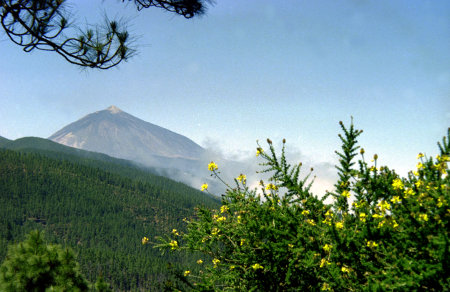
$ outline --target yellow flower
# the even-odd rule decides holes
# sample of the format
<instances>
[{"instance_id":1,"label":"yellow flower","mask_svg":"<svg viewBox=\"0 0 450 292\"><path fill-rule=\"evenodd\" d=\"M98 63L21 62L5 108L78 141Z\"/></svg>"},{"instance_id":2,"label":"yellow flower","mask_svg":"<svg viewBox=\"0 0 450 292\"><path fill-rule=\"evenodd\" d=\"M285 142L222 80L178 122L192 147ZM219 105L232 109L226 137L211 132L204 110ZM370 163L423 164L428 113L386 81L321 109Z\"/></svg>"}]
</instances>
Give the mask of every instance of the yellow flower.
<instances>
[{"instance_id":1,"label":"yellow flower","mask_svg":"<svg viewBox=\"0 0 450 292\"><path fill-rule=\"evenodd\" d=\"M341 222L336 222L335 225L336 228L339 229L343 229L344 228L344 224Z\"/></svg>"},{"instance_id":2,"label":"yellow flower","mask_svg":"<svg viewBox=\"0 0 450 292\"><path fill-rule=\"evenodd\" d=\"M240 174L236 179L241 182L245 184L246 182L246 175Z\"/></svg>"},{"instance_id":3,"label":"yellow flower","mask_svg":"<svg viewBox=\"0 0 450 292\"><path fill-rule=\"evenodd\" d=\"M197 264L202 264L203 262L200 258L197 262Z\"/></svg>"},{"instance_id":4,"label":"yellow flower","mask_svg":"<svg viewBox=\"0 0 450 292\"><path fill-rule=\"evenodd\" d=\"M266 187L265 189L268 190L277 190L278 188L277 186L271 183L269 183Z\"/></svg>"},{"instance_id":5,"label":"yellow flower","mask_svg":"<svg viewBox=\"0 0 450 292\"><path fill-rule=\"evenodd\" d=\"M241 239L240 244L240 246L243 246L244 245L246 240L245 239Z\"/></svg>"},{"instance_id":6,"label":"yellow flower","mask_svg":"<svg viewBox=\"0 0 450 292\"><path fill-rule=\"evenodd\" d=\"M378 247L378 244L376 242L372 241L368 241L367 244L368 247L373 248Z\"/></svg>"},{"instance_id":7,"label":"yellow flower","mask_svg":"<svg viewBox=\"0 0 450 292\"><path fill-rule=\"evenodd\" d=\"M212 161L208 164L208 170L210 171L214 171L218 169L218 168L217 164Z\"/></svg>"},{"instance_id":8,"label":"yellow flower","mask_svg":"<svg viewBox=\"0 0 450 292\"><path fill-rule=\"evenodd\" d=\"M295 246L292 244L288 244L289 249L290 248L293 248Z\"/></svg>"},{"instance_id":9,"label":"yellow flower","mask_svg":"<svg viewBox=\"0 0 450 292\"><path fill-rule=\"evenodd\" d=\"M238 215L237 218L237 223L241 223L241 219L242 219L241 215Z\"/></svg>"},{"instance_id":10,"label":"yellow flower","mask_svg":"<svg viewBox=\"0 0 450 292\"><path fill-rule=\"evenodd\" d=\"M443 162L450 162L450 157L446 155L443 155L441 158L440 155L437 155L436 158L438 161Z\"/></svg>"},{"instance_id":11,"label":"yellow flower","mask_svg":"<svg viewBox=\"0 0 450 292\"><path fill-rule=\"evenodd\" d=\"M144 245L148 243L149 239L147 237L143 237L142 240L142 244Z\"/></svg>"},{"instance_id":12,"label":"yellow flower","mask_svg":"<svg viewBox=\"0 0 450 292\"><path fill-rule=\"evenodd\" d=\"M203 185L202 183L201 190L202 191L207 190L208 186L208 184L204 183Z\"/></svg>"},{"instance_id":13,"label":"yellow flower","mask_svg":"<svg viewBox=\"0 0 450 292\"><path fill-rule=\"evenodd\" d=\"M178 248L178 242L174 240L173 240L168 244L171 246L171 250L174 250Z\"/></svg>"},{"instance_id":14,"label":"yellow flower","mask_svg":"<svg viewBox=\"0 0 450 292\"><path fill-rule=\"evenodd\" d=\"M322 287L321 288L322 291L331 291L331 288L329 284L327 283L323 283Z\"/></svg>"},{"instance_id":15,"label":"yellow flower","mask_svg":"<svg viewBox=\"0 0 450 292\"><path fill-rule=\"evenodd\" d=\"M381 210L383 213L387 210L390 210L391 207L389 203L388 204L385 200L381 200L383 201L380 201L377 205Z\"/></svg>"},{"instance_id":16,"label":"yellow flower","mask_svg":"<svg viewBox=\"0 0 450 292\"><path fill-rule=\"evenodd\" d=\"M396 203L402 202L401 201L401 200L399 196L394 196L391 200L391 202L395 204Z\"/></svg>"},{"instance_id":17,"label":"yellow flower","mask_svg":"<svg viewBox=\"0 0 450 292\"><path fill-rule=\"evenodd\" d=\"M361 148L360 150L360 154L364 154L365 152L364 148Z\"/></svg>"},{"instance_id":18,"label":"yellow flower","mask_svg":"<svg viewBox=\"0 0 450 292\"><path fill-rule=\"evenodd\" d=\"M424 166L420 161L417 165L417 169L419 170L424 168Z\"/></svg>"},{"instance_id":19,"label":"yellow flower","mask_svg":"<svg viewBox=\"0 0 450 292\"><path fill-rule=\"evenodd\" d=\"M419 159L425 156L424 155L423 153L419 153L417 157L417 159Z\"/></svg>"},{"instance_id":20,"label":"yellow flower","mask_svg":"<svg viewBox=\"0 0 450 292\"><path fill-rule=\"evenodd\" d=\"M324 267L326 265L330 265L330 262L323 258L322 258L320 262L320 268Z\"/></svg>"},{"instance_id":21,"label":"yellow flower","mask_svg":"<svg viewBox=\"0 0 450 292\"><path fill-rule=\"evenodd\" d=\"M387 221L383 220L379 222L377 227L378 229L382 227L383 227L386 222Z\"/></svg>"},{"instance_id":22,"label":"yellow flower","mask_svg":"<svg viewBox=\"0 0 450 292\"><path fill-rule=\"evenodd\" d=\"M392 221L392 226L394 229L398 227L399 225L394 218Z\"/></svg>"},{"instance_id":23,"label":"yellow flower","mask_svg":"<svg viewBox=\"0 0 450 292\"><path fill-rule=\"evenodd\" d=\"M383 216L379 214L376 213L372 215L372 217L377 219L382 218L383 218Z\"/></svg>"},{"instance_id":24,"label":"yellow flower","mask_svg":"<svg viewBox=\"0 0 450 292\"><path fill-rule=\"evenodd\" d=\"M368 216L364 213L360 213L359 215L360 221L365 222L366 222L366 216Z\"/></svg>"},{"instance_id":25,"label":"yellow flower","mask_svg":"<svg viewBox=\"0 0 450 292\"><path fill-rule=\"evenodd\" d=\"M326 252L330 252L332 248L332 245L326 244L323 246L324 251Z\"/></svg>"},{"instance_id":26,"label":"yellow flower","mask_svg":"<svg viewBox=\"0 0 450 292\"><path fill-rule=\"evenodd\" d=\"M438 190L437 189L439 188L435 187L432 187L432 184L428 184L426 187L426 190L429 191L432 189Z\"/></svg>"},{"instance_id":27,"label":"yellow flower","mask_svg":"<svg viewBox=\"0 0 450 292\"><path fill-rule=\"evenodd\" d=\"M399 179L397 178L393 181L392 185L395 190L400 190L404 188L403 182Z\"/></svg>"},{"instance_id":28,"label":"yellow flower","mask_svg":"<svg viewBox=\"0 0 450 292\"><path fill-rule=\"evenodd\" d=\"M219 229L215 227L211 230L211 234L213 235L217 235L219 233Z\"/></svg>"},{"instance_id":29,"label":"yellow flower","mask_svg":"<svg viewBox=\"0 0 450 292\"><path fill-rule=\"evenodd\" d=\"M307 219L306 221L309 225L313 226L317 225L316 224L313 219Z\"/></svg>"},{"instance_id":30,"label":"yellow flower","mask_svg":"<svg viewBox=\"0 0 450 292\"><path fill-rule=\"evenodd\" d=\"M415 176L419 176L419 172L415 171L413 171L413 173Z\"/></svg>"},{"instance_id":31,"label":"yellow flower","mask_svg":"<svg viewBox=\"0 0 450 292\"><path fill-rule=\"evenodd\" d=\"M311 213L310 212L309 210L308 210L304 210L300 213L305 216Z\"/></svg>"},{"instance_id":32,"label":"yellow flower","mask_svg":"<svg viewBox=\"0 0 450 292\"><path fill-rule=\"evenodd\" d=\"M377 170L375 166L371 166L373 167L370 167L369 171L376 172L376 170Z\"/></svg>"},{"instance_id":33,"label":"yellow flower","mask_svg":"<svg viewBox=\"0 0 450 292\"><path fill-rule=\"evenodd\" d=\"M227 212L229 209L227 205L222 205L220 209L220 212L223 213Z\"/></svg>"},{"instance_id":34,"label":"yellow flower","mask_svg":"<svg viewBox=\"0 0 450 292\"><path fill-rule=\"evenodd\" d=\"M221 222L226 220L226 217L222 216L217 218L217 222Z\"/></svg>"},{"instance_id":35,"label":"yellow flower","mask_svg":"<svg viewBox=\"0 0 450 292\"><path fill-rule=\"evenodd\" d=\"M341 269L342 272L346 273L350 273L352 271L347 267L343 266Z\"/></svg>"},{"instance_id":36,"label":"yellow flower","mask_svg":"<svg viewBox=\"0 0 450 292\"><path fill-rule=\"evenodd\" d=\"M191 272L188 270L184 272L184 276L187 277Z\"/></svg>"},{"instance_id":37,"label":"yellow flower","mask_svg":"<svg viewBox=\"0 0 450 292\"><path fill-rule=\"evenodd\" d=\"M438 203L436 204L438 208L442 207L445 202L446 204L446 200L442 198L444 197L439 197L438 199Z\"/></svg>"},{"instance_id":38,"label":"yellow flower","mask_svg":"<svg viewBox=\"0 0 450 292\"><path fill-rule=\"evenodd\" d=\"M254 270L263 269L263 266L257 263L251 266Z\"/></svg>"},{"instance_id":39,"label":"yellow flower","mask_svg":"<svg viewBox=\"0 0 450 292\"><path fill-rule=\"evenodd\" d=\"M215 257L212 261L214 265L214 267L215 269L220 262L220 260L216 258Z\"/></svg>"},{"instance_id":40,"label":"yellow flower","mask_svg":"<svg viewBox=\"0 0 450 292\"><path fill-rule=\"evenodd\" d=\"M331 226L331 220L329 217L325 219L321 222L328 225Z\"/></svg>"},{"instance_id":41,"label":"yellow flower","mask_svg":"<svg viewBox=\"0 0 450 292\"><path fill-rule=\"evenodd\" d=\"M344 190L341 195L342 196L348 198L350 197L350 193L346 190Z\"/></svg>"},{"instance_id":42,"label":"yellow flower","mask_svg":"<svg viewBox=\"0 0 450 292\"><path fill-rule=\"evenodd\" d=\"M440 171L442 175L447 173L447 167L448 157L445 156L441 158L443 159L437 158L440 161L438 162L434 165L436 169Z\"/></svg>"},{"instance_id":43,"label":"yellow flower","mask_svg":"<svg viewBox=\"0 0 450 292\"><path fill-rule=\"evenodd\" d=\"M415 184L417 188L418 188L424 185L423 181L419 180L415 183Z\"/></svg>"},{"instance_id":44,"label":"yellow flower","mask_svg":"<svg viewBox=\"0 0 450 292\"><path fill-rule=\"evenodd\" d=\"M407 198L410 196L414 195L414 193L413 189L407 188L409 189L405 189L404 194L406 199Z\"/></svg>"},{"instance_id":45,"label":"yellow flower","mask_svg":"<svg viewBox=\"0 0 450 292\"><path fill-rule=\"evenodd\" d=\"M174 235L179 236L179 232L178 234L177 229L173 229L172 232Z\"/></svg>"},{"instance_id":46,"label":"yellow flower","mask_svg":"<svg viewBox=\"0 0 450 292\"><path fill-rule=\"evenodd\" d=\"M264 152L262 148L257 148L256 155L257 156L258 156Z\"/></svg>"},{"instance_id":47,"label":"yellow flower","mask_svg":"<svg viewBox=\"0 0 450 292\"><path fill-rule=\"evenodd\" d=\"M428 215L426 214L419 214L419 219L423 220L424 221L428 221Z\"/></svg>"}]
</instances>

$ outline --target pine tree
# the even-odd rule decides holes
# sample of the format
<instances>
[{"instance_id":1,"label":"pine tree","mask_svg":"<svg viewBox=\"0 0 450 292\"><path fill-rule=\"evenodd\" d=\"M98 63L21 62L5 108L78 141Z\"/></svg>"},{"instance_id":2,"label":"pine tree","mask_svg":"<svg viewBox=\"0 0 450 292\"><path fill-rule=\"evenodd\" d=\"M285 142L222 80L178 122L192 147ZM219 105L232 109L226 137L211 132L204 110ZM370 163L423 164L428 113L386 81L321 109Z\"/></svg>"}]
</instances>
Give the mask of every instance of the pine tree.
<instances>
[{"instance_id":1,"label":"pine tree","mask_svg":"<svg viewBox=\"0 0 450 292\"><path fill-rule=\"evenodd\" d=\"M0 268L0 291L13 291L17 292L22 291L43 291L47 289L59 291L88 291L88 283L80 271L73 252L69 249L64 249L59 245L45 244L43 236L40 231L35 230L28 234L26 240L16 245L12 245L8 250L7 256Z\"/></svg>"}]
</instances>

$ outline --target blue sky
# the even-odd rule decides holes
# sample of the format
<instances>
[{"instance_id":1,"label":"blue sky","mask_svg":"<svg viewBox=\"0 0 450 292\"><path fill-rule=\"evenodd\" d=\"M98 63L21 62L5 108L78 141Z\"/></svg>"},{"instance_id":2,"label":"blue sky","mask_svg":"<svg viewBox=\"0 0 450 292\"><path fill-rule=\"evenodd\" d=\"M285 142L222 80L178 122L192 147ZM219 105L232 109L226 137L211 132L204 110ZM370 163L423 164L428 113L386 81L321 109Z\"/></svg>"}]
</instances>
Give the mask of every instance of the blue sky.
<instances>
[{"instance_id":1,"label":"blue sky","mask_svg":"<svg viewBox=\"0 0 450 292\"><path fill-rule=\"evenodd\" d=\"M357 128L365 129L360 141L370 156L378 152L381 164L387 164L403 173L415 166L417 153L423 151L431 155L437 153L436 142L441 140L450 124L450 1L369 1L359 0L323 1L273 0L219 1L209 9L206 16L189 20L154 8L136 12L131 4L127 6L118 1L68 1L80 24L98 22L105 12L112 18L119 16L129 20L130 30L137 37L138 55L116 68L105 71L80 69L69 64L56 54L39 51L28 54L10 42L4 34L0 34L0 136L12 139L28 136L48 137L59 129L89 113L114 105L135 116L184 135L205 147L211 147L231 157L242 158L255 154L256 140L264 141L269 136L274 142L286 137L290 151L299 153L313 165L322 162L336 163L335 151L339 146L339 121L349 122L352 115Z\"/></svg>"}]
</instances>

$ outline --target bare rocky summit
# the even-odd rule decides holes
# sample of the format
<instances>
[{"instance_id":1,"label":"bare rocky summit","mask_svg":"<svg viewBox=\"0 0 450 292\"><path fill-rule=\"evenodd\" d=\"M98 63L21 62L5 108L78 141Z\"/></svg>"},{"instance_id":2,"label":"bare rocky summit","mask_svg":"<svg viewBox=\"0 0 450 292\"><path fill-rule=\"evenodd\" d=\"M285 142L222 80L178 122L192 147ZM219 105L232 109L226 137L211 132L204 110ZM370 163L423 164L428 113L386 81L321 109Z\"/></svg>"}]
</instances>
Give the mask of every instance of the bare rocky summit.
<instances>
[{"instance_id":1,"label":"bare rocky summit","mask_svg":"<svg viewBox=\"0 0 450 292\"><path fill-rule=\"evenodd\" d=\"M203 148L188 138L161 127L142 120L131 115L114 106L111 106L106 109L89 114L79 120L72 123L66 126L49 137L49 139L61 144L81 149L103 153L115 157L136 161L142 164L154 166L163 166L164 161L194 161L199 160L204 151Z\"/></svg>"}]
</instances>

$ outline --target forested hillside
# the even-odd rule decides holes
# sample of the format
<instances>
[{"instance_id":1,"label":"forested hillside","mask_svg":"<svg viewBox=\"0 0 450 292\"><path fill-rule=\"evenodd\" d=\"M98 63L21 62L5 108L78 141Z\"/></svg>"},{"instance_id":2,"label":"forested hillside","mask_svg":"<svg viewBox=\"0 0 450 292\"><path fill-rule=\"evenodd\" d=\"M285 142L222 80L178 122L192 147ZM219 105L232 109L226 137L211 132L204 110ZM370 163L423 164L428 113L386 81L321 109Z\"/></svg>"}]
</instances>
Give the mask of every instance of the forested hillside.
<instances>
[{"instance_id":1,"label":"forested hillside","mask_svg":"<svg viewBox=\"0 0 450 292\"><path fill-rule=\"evenodd\" d=\"M144 181L170 190L176 189L182 192L191 192L192 188L182 183L178 183L164 176L157 175L158 172L165 172L161 169L157 169L143 166L127 160L112 157L102 153L93 152L66 146L47 139L36 137L25 137L13 141L6 139L3 143L0 139L0 147L3 148L22 152L37 153L46 157L69 161L83 165L97 168L136 180Z\"/></svg>"},{"instance_id":2,"label":"forested hillside","mask_svg":"<svg viewBox=\"0 0 450 292\"><path fill-rule=\"evenodd\" d=\"M62 159L90 165L98 167L102 167L102 164L107 163L119 164L123 166L128 166L136 168L136 163L127 160L115 158L102 153L88 151L66 146L52 141L51 140L37 137L25 137L14 140L10 140L3 138L3 141L0 137L0 147L3 148L13 150L19 150L22 152L30 152L43 154L48 157ZM113 166L108 168L113 169Z\"/></svg>"},{"instance_id":3,"label":"forested hillside","mask_svg":"<svg viewBox=\"0 0 450 292\"><path fill-rule=\"evenodd\" d=\"M9 140L8 139L1 136L0 137L0 147L1 147L9 142L11 141Z\"/></svg>"},{"instance_id":4,"label":"forested hillside","mask_svg":"<svg viewBox=\"0 0 450 292\"><path fill-rule=\"evenodd\" d=\"M144 172L132 167L88 159L81 163L77 163L74 157L51 158L37 153L29 153L0 149L0 249L0 262L5 258L7 245L22 240L25 234L34 229L45 230L46 238L53 243L59 243L73 248L77 254L83 272L92 282L101 273L115 290L149 290L156 287L158 281L162 281L167 274L167 263L171 262L176 265L187 260L184 256L172 257L162 256L158 250L142 248L141 239L144 235L152 240L155 235L168 234L174 228L183 229L182 219L191 216L195 206L202 205L209 207L215 207L219 204L217 199L181 184ZM106 171L107 167L114 171Z\"/></svg>"}]
</instances>

